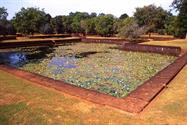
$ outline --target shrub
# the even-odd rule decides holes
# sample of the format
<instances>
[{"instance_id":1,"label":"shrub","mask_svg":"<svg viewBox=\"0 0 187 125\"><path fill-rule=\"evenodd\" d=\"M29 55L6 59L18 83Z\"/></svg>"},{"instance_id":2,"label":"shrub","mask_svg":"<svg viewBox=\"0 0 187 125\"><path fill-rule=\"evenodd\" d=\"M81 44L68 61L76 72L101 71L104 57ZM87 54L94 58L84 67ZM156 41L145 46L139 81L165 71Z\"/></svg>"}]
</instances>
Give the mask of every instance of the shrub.
<instances>
[{"instance_id":1,"label":"shrub","mask_svg":"<svg viewBox=\"0 0 187 125\"><path fill-rule=\"evenodd\" d=\"M145 33L146 33L147 29L146 27L139 27L137 23L135 22L131 23L133 24L129 24L121 28L119 34L118 34L120 37L127 38L131 41L136 39L140 38L141 35Z\"/></svg>"}]
</instances>

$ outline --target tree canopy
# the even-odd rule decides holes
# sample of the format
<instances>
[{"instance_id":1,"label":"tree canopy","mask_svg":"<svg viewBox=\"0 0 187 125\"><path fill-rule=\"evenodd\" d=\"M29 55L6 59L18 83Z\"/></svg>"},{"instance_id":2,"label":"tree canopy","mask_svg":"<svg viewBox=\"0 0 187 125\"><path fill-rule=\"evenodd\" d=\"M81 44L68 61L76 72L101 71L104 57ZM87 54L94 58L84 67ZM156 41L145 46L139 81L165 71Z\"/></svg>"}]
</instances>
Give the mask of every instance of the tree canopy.
<instances>
[{"instance_id":1,"label":"tree canopy","mask_svg":"<svg viewBox=\"0 0 187 125\"><path fill-rule=\"evenodd\" d=\"M111 14L106 14L102 13L98 14L93 12L94 13L80 12L72 12L67 15L61 15L53 17L49 14L45 13L44 9L34 8L36 7L23 8L17 13L15 15L11 21L7 20L8 15L7 10L3 7L0 8L0 34L9 34L13 33L15 27L18 32L24 34L42 33L46 34L57 33L57 34L62 33L76 33L91 34L95 34L103 36L111 36L115 34L127 34L134 33L130 35L132 36L139 35L144 30L147 32L153 32L161 34L169 34L181 37L185 36L187 32L187 0L173 0L172 6L175 10L179 12L179 16L174 16L169 12L160 7L154 5L150 5L142 7L138 7L132 17L129 17L126 13L122 14L119 18L116 17Z\"/></svg>"},{"instance_id":2,"label":"tree canopy","mask_svg":"<svg viewBox=\"0 0 187 125\"><path fill-rule=\"evenodd\" d=\"M6 20L8 15L7 11L8 10L3 7L0 7L0 20Z\"/></svg>"},{"instance_id":3,"label":"tree canopy","mask_svg":"<svg viewBox=\"0 0 187 125\"><path fill-rule=\"evenodd\" d=\"M175 10L176 8L176 11L180 11L180 10L183 5L185 1L186 0L175 0L172 2L172 6Z\"/></svg>"},{"instance_id":4,"label":"tree canopy","mask_svg":"<svg viewBox=\"0 0 187 125\"><path fill-rule=\"evenodd\" d=\"M123 14L118 18L121 19L126 19L128 16L129 18L128 14L125 13Z\"/></svg>"},{"instance_id":5,"label":"tree canopy","mask_svg":"<svg viewBox=\"0 0 187 125\"><path fill-rule=\"evenodd\" d=\"M102 16L98 16L96 19L96 23L95 21L96 28L95 26L96 31L99 35L106 36L111 35L109 34L113 34L113 29L114 19L113 15L100 15Z\"/></svg>"},{"instance_id":6,"label":"tree canopy","mask_svg":"<svg viewBox=\"0 0 187 125\"><path fill-rule=\"evenodd\" d=\"M28 34L39 33L41 28L46 22L46 12L45 14L44 10L40 10L39 8L35 8L31 7L32 8L23 8L17 13L16 14L14 18L13 16L13 24L16 28L17 31L21 33Z\"/></svg>"},{"instance_id":7,"label":"tree canopy","mask_svg":"<svg viewBox=\"0 0 187 125\"><path fill-rule=\"evenodd\" d=\"M172 4L173 8L177 11L179 11L179 15L178 15L177 19L176 23L177 21L177 29L175 34L177 37L184 38L186 36L187 32L187 1L185 0L174 0Z\"/></svg>"},{"instance_id":8,"label":"tree canopy","mask_svg":"<svg viewBox=\"0 0 187 125\"><path fill-rule=\"evenodd\" d=\"M10 35L15 34L15 30L10 20L9 22L7 19L8 13L7 14L7 9L3 8L5 7L0 7L0 35Z\"/></svg>"},{"instance_id":9,"label":"tree canopy","mask_svg":"<svg viewBox=\"0 0 187 125\"><path fill-rule=\"evenodd\" d=\"M62 21L62 16L57 16L51 19L51 24L55 33L59 34L64 32L64 29Z\"/></svg>"},{"instance_id":10,"label":"tree canopy","mask_svg":"<svg viewBox=\"0 0 187 125\"><path fill-rule=\"evenodd\" d=\"M81 22L81 28L84 30L85 34L96 34L96 27L95 29L96 25L96 21L95 23L96 19L97 18L93 18L89 19L83 20Z\"/></svg>"},{"instance_id":11,"label":"tree canopy","mask_svg":"<svg viewBox=\"0 0 187 125\"><path fill-rule=\"evenodd\" d=\"M119 29L118 31L118 35L121 37L128 38L129 40L133 40L138 38L143 34L146 32L146 27L142 26L142 27L139 26L134 18L130 17L127 18L121 22L121 23L118 29Z\"/></svg>"},{"instance_id":12,"label":"tree canopy","mask_svg":"<svg viewBox=\"0 0 187 125\"><path fill-rule=\"evenodd\" d=\"M160 32L164 29L164 25L166 20L168 16L168 12L163 9L162 7L158 7L154 5L147 5L149 6L145 6L141 8L136 8L136 12L134 13L134 17L137 22L139 25L140 26L145 26L145 24L148 28L149 26L149 32Z\"/></svg>"}]
</instances>

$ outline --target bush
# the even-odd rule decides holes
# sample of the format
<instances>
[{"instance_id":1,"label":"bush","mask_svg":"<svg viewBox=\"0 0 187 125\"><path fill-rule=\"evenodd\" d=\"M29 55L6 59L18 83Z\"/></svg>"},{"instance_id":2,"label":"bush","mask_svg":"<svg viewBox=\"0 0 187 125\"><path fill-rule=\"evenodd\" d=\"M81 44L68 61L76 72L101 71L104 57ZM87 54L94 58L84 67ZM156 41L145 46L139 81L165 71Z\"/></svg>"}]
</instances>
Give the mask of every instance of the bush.
<instances>
[{"instance_id":1,"label":"bush","mask_svg":"<svg viewBox=\"0 0 187 125\"><path fill-rule=\"evenodd\" d=\"M144 27L139 27L137 23L136 22L132 22L134 23L125 26L121 28L119 34L118 34L120 37L127 38L131 41L135 40L136 39L140 38L141 35L145 34L147 30L146 29L148 28Z\"/></svg>"}]
</instances>

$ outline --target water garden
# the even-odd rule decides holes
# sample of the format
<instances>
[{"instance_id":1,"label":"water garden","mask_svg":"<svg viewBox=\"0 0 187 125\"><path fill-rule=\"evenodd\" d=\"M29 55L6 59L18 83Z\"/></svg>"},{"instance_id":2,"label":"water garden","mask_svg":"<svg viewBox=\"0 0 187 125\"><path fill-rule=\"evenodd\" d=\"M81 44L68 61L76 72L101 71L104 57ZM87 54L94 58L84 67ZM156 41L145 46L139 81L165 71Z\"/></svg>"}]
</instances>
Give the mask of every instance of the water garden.
<instances>
[{"instance_id":1,"label":"water garden","mask_svg":"<svg viewBox=\"0 0 187 125\"><path fill-rule=\"evenodd\" d=\"M0 63L8 64L8 65L27 71L58 80L84 88L97 91L103 93L111 95L119 98L124 97L134 90L140 85L170 64L178 57L173 56L163 55L152 53L132 52L119 50L117 45L111 44L87 43L74 43L66 42L62 46L52 47L30 47L11 49L5 52L1 52L0 56L2 59Z\"/></svg>"}]
</instances>

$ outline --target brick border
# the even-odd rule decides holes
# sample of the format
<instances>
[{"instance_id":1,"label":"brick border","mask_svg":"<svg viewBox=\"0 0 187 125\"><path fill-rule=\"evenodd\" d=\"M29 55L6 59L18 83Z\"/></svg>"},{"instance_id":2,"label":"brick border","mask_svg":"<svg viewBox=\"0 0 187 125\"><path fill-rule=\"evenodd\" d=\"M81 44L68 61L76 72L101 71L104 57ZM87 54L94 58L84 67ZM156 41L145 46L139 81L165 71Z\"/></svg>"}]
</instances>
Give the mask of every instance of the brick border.
<instances>
[{"instance_id":1,"label":"brick border","mask_svg":"<svg viewBox=\"0 0 187 125\"><path fill-rule=\"evenodd\" d=\"M31 40L27 40L18 42L6 42L4 43L5 42L0 42L0 49L12 48L30 46L51 46L60 45L66 42L77 42L82 40L79 38L66 39L60 38L62 39L49 39L45 40L47 39L35 40L33 38L32 42Z\"/></svg>"},{"instance_id":2,"label":"brick border","mask_svg":"<svg viewBox=\"0 0 187 125\"><path fill-rule=\"evenodd\" d=\"M118 45L125 43L129 43L129 40L128 39L124 39L112 38L114 39L106 38L86 38L82 37L81 40L82 42L91 43L89 42L94 43L105 43L116 44L120 44ZM141 40L136 40L130 42L138 43L147 42L148 40L143 39Z\"/></svg>"},{"instance_id":3,"label":"brick border","mask_svg":"<svg viewBox=\"0 0 187 125\"><path fill-rule=\"evenodd\" d=\"M47 34L43 35L29 35L28 37L31 39L46 38L60 38L71 37L71 34Z\"/></svg>"},{"instance_id":4,"label":"brick border","mask_svg":"<svg viewBox=\"0 0 187 125\"><path fill-rule=\"evenodd\" d=\"M0 36L0 41L5 40L16 40L16 35L8 35L4 36Z\"/></svg>"},{"instance_id":5,"label":"brick border","mask_svg":"<svg viewBox=\"0 0 187 125\"><path fill-rule=\"evenodd\" d=\"M81 38L81 42L90 43L101 43L114 44L120 44L118 45L125 43L127 43L127 40L125 39L106 39L102 38L104 39L101 39L97 38L99 39L95 38Z\"/></svg>"},{"instance_id":6,"label":"brick border","mask_svg":"<svg viewBox=\"0 0 187 125\"><path fill-rule=\"evenodd\" d=\"M44 39L36 40L38 39L27 40L15 42L0 42L0 49L16 48L19 47L26 47L31 46L29 47L36 46L47 46L45 47L52 46L56 46L61 45L66 42L74 42L91 43L103 43L112 44L123 45L121 44L126 43L128 42L123 40L125 39L88 39L82 38L78 37L80 38L66 39L62 38L56 39Z\"/></svg>"},{"instance_id":7,"label":"brick border","mask_svg":"<svg viewBox=\"0 0 187 125\"><path fill-rule=\"evenodd\" d=\"M126 111L132 113L139 113L157 96L165 87L178 73L185 66L187 62L187 53L177 59L171 64L159 72L154 76L143 84L138 87L126 97L122 98L117 98L106 94L100 93L96 91L86 89L78 87L74 85L66 83L62 81L54 80L51 78L46 77L33 73L11 67L4 65L0 65L0 70L1 70L5 71L14 75L36 83L47 87L53 88L55 89L66 93L95 103L109 106Z\"/></svg>"},{"instance_id":8,"label":"brick border","mask_svg":"<svg viewBox=\"0 0 187 125\"><path fill-rule=\"evenodd\" d=\"M23 70L21 70L11 67L4 65L0 65L0 70L2 70L14 75L35 83L61 91L71 95L74 96L90 101L98 104L110 106L115 108L130 112L134 113L139 112L145 107L148 103L140 99L132 98L122 99L124 98L118 98L105 94L95 91L86 89L70 84L66 83L62 81L55 80L51 78L46 77L33 73L28 72Z\"/></svg>"},{"instance_id":9,"label":"brick border","mask_svg":"<svg viewBox=\"0 0 187 125\"><path fill-rule=\"evenodd\" d=\"M102 39L84 38L78 38L66 39L60 38L62 39L49 39L33 40L35 39L31 40L33 41L29 40L14 42L0 42L0 49L14 48L18 47L33 46L47 46L45 47L52 46L57 46L61 45L66 42L75 42L92 43L100 43L115 44L120 45L119 49L129 51L134 51L149 52L163 54L171 55L175 56L179 56L179 55L181 52L181 48L179 47L160 46L156 45L145 45L133 43L129 43L123 39Z\"/></svg>"},{"instance_id":10,"label":"brick border","mask_svg":"<svg viewBox=\"0 0 187 125\"><path fill-rule=\"evenodd\" d=\"M141 44L127 43L123 43L123 44L120 49L122 50L129 51L133 51L144 52L157 53L162 54L175 56L179 56L179 55L181 52L181 48L179 47L163 46L157 45L145 45Z\"/></svg>"}]
</instances>

